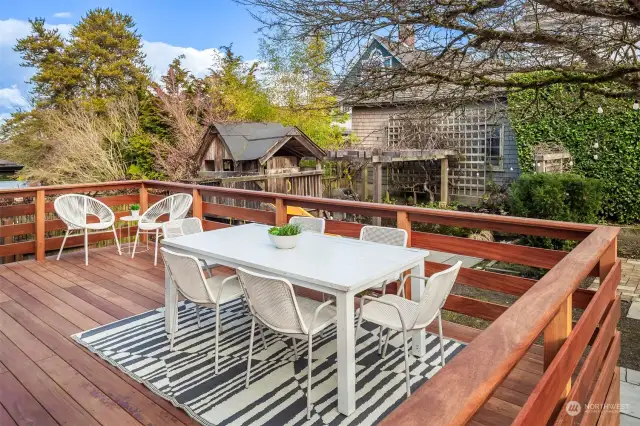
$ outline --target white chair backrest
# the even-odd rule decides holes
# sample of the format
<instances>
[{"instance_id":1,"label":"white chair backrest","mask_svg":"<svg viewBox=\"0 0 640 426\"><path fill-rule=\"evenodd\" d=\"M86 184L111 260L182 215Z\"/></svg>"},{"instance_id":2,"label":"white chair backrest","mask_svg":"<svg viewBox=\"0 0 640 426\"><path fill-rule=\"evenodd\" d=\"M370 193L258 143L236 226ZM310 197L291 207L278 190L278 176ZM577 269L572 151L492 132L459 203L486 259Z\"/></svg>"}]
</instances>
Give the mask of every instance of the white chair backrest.
<instances>
[{"instance_id":1,"label":"white chair backrest","mask_svg":"<svg viewBox=\"0 0 640 426\"><path fill-rule=\"evenodd\" d=\"M239 267L236 271L252 313L267 326L281 333L307 334L308 329L301 316L293 288L290 282L285 279L263 275Z\"/></svg>"},{"instance_id":2,"label":"white chair backrest","mask_svg":"<svg viewBox=\"0 0 640 426\"><path fill-rule=\"evenodd\" d=\"M454 284L462 264L459 260L458 262L446 270L433 274L427 281L418 309L418 315L412 328L416 328L424 326L425 327L434 319L438 312L444 305L447 298Z\"/></svg>"},{"instance_id":3,"label":"white chair backrest","mask_svg":"<svg viewBox=\"0 0 640 426\"><path fill-rule=\"evenodd\" d=\"M390 245L406 247L407 245L408 236L407 232L403 229L367 225L361 228L360 240L373 242Z\"/></svg>"},{"instance_id":4,"label":"white chair backrest","mask_svg":"<svg viewBox=\"0 0 640 426\"><path fill-rule=\"evenodd\" d=\"M162 226L164 238L171 238L203 232L202 222L199 218L195 217L188 218L180 219L164 222Z\"/></svg>"},{"instance_id":5,"label":"white chair backrest","mask_svg":"<svg viewBox=\"0 0 640 426\"><path fill-rule=\"evenodd\" d=\"M311 232L323 234L325 229L325 220L322 218L309 217L299 216L293 216L288 223L300 226L301 230Z\"/></svg>"},{"instance_id":6,"label":"white chair backrest","mask_svg":"<svg viewBox=\"0 0 640 426\"><path fill-rule=\"evenodd\" d=\"M165 214L169 214L169 221L184 218L188 212L191 206L193 198L191 194L174 194L163 199L152 205L147 211L142 214L139 221L143 223L153 223L161 216Z\"/></svg>"},{"instance_id":7,"label":"white chair backrest","mask_svg":"<svg viewBox=\"0 0 640 426\"><path fill-rule=\"evenodd\" d=\"M62 221L70 228L83 228L87 223L87 216L96 216L103 223L113 223L115 220L115 215L107 205L96 199L85 195L77 194L67 194L59 197L54 201L54 209Z\"/></svg>"},{"instance_id":8,"label":"white chair backrest","mask_svg":"<svg viewBox=\"0 0 640 426\"><path fill-rule=\"evenodd\" d=\"M174 284L180 292L188 299L197 303L215 303L217 295L213 294L206 284L206 280L203 274L200 262L196 257L173 252L163 247L161 251L164 261L171 275Z\"/></svg>"}]
</instances>

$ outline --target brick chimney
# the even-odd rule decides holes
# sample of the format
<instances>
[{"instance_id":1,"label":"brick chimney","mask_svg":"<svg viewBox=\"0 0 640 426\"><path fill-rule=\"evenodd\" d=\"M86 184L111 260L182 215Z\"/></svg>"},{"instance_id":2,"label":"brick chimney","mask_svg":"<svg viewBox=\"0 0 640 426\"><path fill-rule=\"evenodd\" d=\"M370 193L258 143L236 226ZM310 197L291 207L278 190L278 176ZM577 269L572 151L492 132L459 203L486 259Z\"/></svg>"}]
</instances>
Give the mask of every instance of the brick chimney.
<instances>
[{"instance_id":1,"label":"brick chimney","mask_svg":"<svg viewBox=\"0 0 640 426\"><path fill-rule=\"evenodd\" d=\"M399 29L399 41L405 44L413 50L415 47L415 31L413 25L409 24L400 24Z\"/></svg>"}]
</instances>

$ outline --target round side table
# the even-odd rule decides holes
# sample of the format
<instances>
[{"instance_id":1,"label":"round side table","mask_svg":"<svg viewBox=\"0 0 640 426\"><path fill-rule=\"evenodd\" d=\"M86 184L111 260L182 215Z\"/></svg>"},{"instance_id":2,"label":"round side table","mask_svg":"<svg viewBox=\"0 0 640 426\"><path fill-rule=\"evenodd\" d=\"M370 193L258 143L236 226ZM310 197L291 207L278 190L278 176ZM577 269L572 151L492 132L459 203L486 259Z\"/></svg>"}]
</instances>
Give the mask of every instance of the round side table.
<instances>
[{"instance_id":1,"label":"round side table","mask_svg":"<svg viewBox=\"0 0 640 426\"><path fill-rule=\"evenodd\" d=\"M123 253L131 254L134 246L134 242L131 242L131 223L136 224L139 220L141 216L135 216L129 215L127 216L123 216L118 220L127 222L127 243L121 243L121 249ZM141 252L150 250L149 249L148 237L146 240L146 247L142 246L141 242L139 240L136 250ZM122 239L122 227L117 229L121 230L119 238Z\"/></svg>"}]
</instances>

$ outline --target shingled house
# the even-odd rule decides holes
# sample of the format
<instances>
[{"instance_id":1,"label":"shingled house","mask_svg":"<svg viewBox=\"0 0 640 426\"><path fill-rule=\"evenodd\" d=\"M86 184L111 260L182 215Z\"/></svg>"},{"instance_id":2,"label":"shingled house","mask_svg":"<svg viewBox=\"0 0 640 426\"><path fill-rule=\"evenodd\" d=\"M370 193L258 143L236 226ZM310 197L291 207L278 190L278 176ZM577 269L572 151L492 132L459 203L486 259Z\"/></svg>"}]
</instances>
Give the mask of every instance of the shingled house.
<instances>
[{"instance_id":1,"label":"shingled house","mask_svg":"<svg viewBox=\"0 0 640 426\"><path fill-rule=\"evenodd\" d=\"M323 173L320 161L326 153L298 128L294 126L283 126L278 123L213 123L208 128L203 137L201 145L197 153L197 161L200 165L199 179L213 185L310 196L322 196L322 177ZM299 163L303 159L316 160L316 166L310 170L301 168Z\"/></svg>"},{"instance_id":2,"label":"shingled house","mask_svg":"<svg viewBox=\"0 0 640 426\"><path fill-rule=\"evenodd\" d=\"M455 145L447 147L458 152L457 160L448 165L449 195L450 199L472 204L478 202L484 194L490 179L499 184L506 183L519 175L515 136L503 111L506 100L498 96L490 101L471 104L455 111L433 112L429 128L441 136L455 141ZM406 116L423 102L443 95L426 87L391 93L382 98L353 102L343 100L343 106L351 109L351 131L359 140L355 149L376 152L398 150L406 123ZM415 48L413 37L407 37L403 43L374 35L338 88L338 94L347 96L350 84L358 84L363 69L370 66L387 67L404 67L422 60L428 53ZM394 168L403 168L410 173L415 173L416 166L408 162L403 166L394 163ZM391 169L383 167L381 180L384 186Z\"/></svg>"}]
</instances>

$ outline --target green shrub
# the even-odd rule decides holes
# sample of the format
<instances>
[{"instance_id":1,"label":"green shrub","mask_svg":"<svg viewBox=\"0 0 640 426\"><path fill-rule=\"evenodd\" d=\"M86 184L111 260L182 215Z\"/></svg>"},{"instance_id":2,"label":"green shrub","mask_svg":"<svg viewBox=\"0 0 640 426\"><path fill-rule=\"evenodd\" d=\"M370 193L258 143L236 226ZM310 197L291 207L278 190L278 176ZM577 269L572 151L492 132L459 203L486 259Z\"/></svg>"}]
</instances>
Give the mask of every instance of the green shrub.
<instances>
[{"instance_id":1,"label":"green shrub","mask_svg":"<svg viewBox=\"0 0 640 426\"><path fill-rule=\"evenodd\" d=\"M511 185L510 213L515 216L553 220L586 223L594 223L598 221L602 206L603 192L603 186L599 180L579 176L574 174L536 173L523 175ZM538 237L527 237L526 243L537 246L559 249L568 247L564 241Z\"/></svg>"},{"instance_id":2,"label":"green shrub","mask_svg":"<svg viewBox=\"0 0 640 426\"><path fill-rule=\"evenodd\" d=\"M509 120L516 135L520 168L524 172L533 172L535 147L540 144L561 146L571 154L574 164L572 171L584 176L599 179L604 187L601 214L603 218L620 223L631 223L640 221L640 110L633 110L633 99L614 99L583 91L578 87L567 85L556 85L545 88L520 91L509 94L508 99ZM516 77L526 81L536 81L536 72ZM620 89L615 87L601 86L602 90ZM602 107L602 113L598 114L598 107Z\"/></svg>"}]
</instances>

